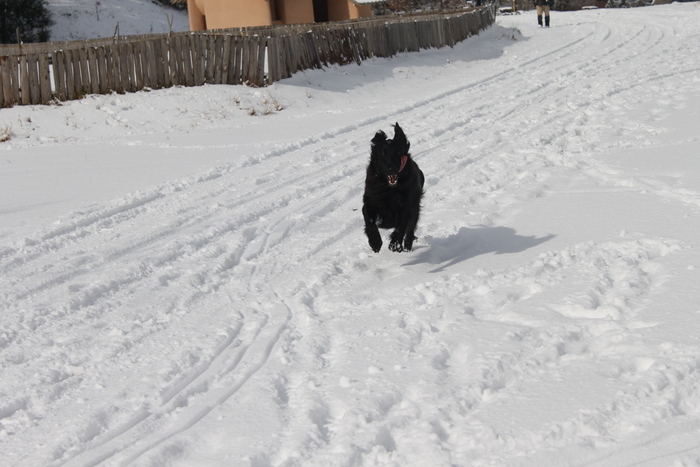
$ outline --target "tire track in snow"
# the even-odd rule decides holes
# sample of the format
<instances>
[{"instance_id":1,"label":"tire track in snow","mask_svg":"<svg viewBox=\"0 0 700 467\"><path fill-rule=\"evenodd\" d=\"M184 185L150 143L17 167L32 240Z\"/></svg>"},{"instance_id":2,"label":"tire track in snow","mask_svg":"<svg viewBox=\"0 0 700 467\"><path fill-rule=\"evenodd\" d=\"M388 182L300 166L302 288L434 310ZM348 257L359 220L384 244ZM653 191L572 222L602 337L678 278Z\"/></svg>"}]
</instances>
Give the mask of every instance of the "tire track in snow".
<instances>
[{"instance_id":1,"label":"tire track in snow","mask_svg":"<svg viewBox=\"0 0 700 467\"><path fill-rule=\"evenodd\" d=\"M88 457L91 453L109 445L108 451L87 461L72 457L70 464L77 462L88 467L98 465L116 456L119 465L129 465L148 452L156 449L189 429L236 394L266 363L287 327L290 315L287 310L286 321L269 326L271 315L265 316L251 331L240 333L240 329L235 330L213 357L194 373L187 375L186 379L163 395L162 405L150 413L139 415L123 428L118 430L84 453L79 457ZM172 416L179 410L177 420L167 426L145 427L150 437L144 437L144 423L154 416L159 421L166 417ZM197 396L204 393L208 396L202 401L195 400ZM241 333L241 343L233 340ZM242 372L235 371L245 364ZM125 435L128 439L121 440Z\"/></svg>"}]
</instances>

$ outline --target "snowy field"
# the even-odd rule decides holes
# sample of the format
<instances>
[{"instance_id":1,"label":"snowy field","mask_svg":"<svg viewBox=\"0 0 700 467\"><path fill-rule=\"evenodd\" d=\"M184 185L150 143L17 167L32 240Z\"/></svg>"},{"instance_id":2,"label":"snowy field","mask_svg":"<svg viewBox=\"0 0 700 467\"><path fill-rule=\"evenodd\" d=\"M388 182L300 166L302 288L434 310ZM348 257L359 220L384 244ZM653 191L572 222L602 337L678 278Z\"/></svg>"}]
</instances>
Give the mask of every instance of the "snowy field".
<instances>
[{"instance_id":1,"label":"snowy field","mask_svg":"<svg viewBox=\"0 0 700 467\"><path fill-rule=\"evenodd\" d=\"M187 12L165 7L151 0L46 0L48 8L51 12L55 24L51 30L51 41L69 41L103 37L112 37L117 30L120 35L149 34L166 33L170 30L175 31L188 31L189 27Z\"/></svg>"},{"instance_id":2,"label":"snowy field","mask_svg":"<svg viewBox=\"0 0 700 467\"><path fill-rule=\"evenodd\" d=\"M0 465L4 466L400 466L601 466L688 467L700 465L700 2L634 9L553 12L551 29L538 29L534 12L499 17L495 26L455 47L303 73L264 89L219 86L100 96L49 107L0 109L0 130L12 138L0 144ZM398 120L412 143L412 154L426 175L426 196L413 253L372 253L364 236L360 209L370 138Z\"/></svg>"}]
</instances>

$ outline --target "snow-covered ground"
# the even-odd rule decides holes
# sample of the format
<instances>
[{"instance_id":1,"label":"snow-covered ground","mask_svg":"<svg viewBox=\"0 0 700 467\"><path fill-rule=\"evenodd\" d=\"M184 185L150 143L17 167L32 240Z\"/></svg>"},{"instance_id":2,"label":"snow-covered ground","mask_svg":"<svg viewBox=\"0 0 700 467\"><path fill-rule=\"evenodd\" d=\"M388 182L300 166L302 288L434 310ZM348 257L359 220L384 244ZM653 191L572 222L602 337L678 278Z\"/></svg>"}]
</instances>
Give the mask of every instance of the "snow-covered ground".
<instances>
[{"instance_id":1,"label":"snow-covered ground","mask_svg":"<svg viewBox=\"0 0 700 467\"><path fill-rule=\"evenodd\" d=\"M113 36L117 32L122 35L151 34L167 33L172 27L172 31L187 31L189 27L187 12L163 6L150 0L46 0L48 8L51 12L55 24L51 30L51 41L70 41Z\"/></svg>"},{"instance_id":2,"label":"snow-covered ground","mask_svg":"<svg viewBox=\"0 0 700 467\"><path fill-rule=\"evenodd\" d=\"M551 29L538 29L534 12L498 18L495 26L455 47L300 74L266 89L219 86L100 96L49 107L0 109L0 127L12 135L0 148L0 463L4 466L627 466L700 467L700 2L635 9L553 12ZM426 197L413 253L371 252L364 237L360 209L370 138L398 121L409 136L414 157L426 175Z\"/></svg>"}]
</instances>

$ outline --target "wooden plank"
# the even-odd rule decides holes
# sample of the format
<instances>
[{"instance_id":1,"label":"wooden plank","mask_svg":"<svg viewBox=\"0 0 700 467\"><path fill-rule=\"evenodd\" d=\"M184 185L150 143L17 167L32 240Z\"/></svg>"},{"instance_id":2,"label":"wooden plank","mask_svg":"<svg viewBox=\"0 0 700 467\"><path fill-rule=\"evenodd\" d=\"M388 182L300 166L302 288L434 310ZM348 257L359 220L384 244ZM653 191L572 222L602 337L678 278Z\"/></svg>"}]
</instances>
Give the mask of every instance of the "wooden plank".
<instances>
[{"instance_id":1,"label":"wooden plank","mask_svg":"<svg viewBox=\"0 0 700 467\"><path fill-rule=\"evenodd\" d=\"M99 72L97 58L97 49L94 47L90 47L86 49L87 54L88 70L90 78L90 92L95 94L99 93Z\"/></svg>"},{"instance_id":2,"label":"wooden plank","mask_svg":"<svg viewBox=\"0 0 700 467\"><path fill-rule=\"evenodd\" d=\"M136 91L144 89L145 85L147 70L145 66L144 47L143 41L130 44L133 55L133 63L134 85Z\"/></svg>"},{"instance_id":3,"label":"wooden plank","mask_svg":"<svg viewBox=\"0 0 700 467\"><path fill-rule=\"evenodd\" d=\"M155 89L160 89L165 87L164 76L162 51L160 45L160 41L154 40L148 40L149 46L152 52L152 64L154 84L153 87Z\"/></svg>"},{"instance_id":4,"label":"wooden plank","mask_svg":"<svg viewBox=\"0 0 700 467\"><path fill-rule=\"evenodd\" d=\"M41 97L40 102L43 104L48 104L52 99L52 95L50 75L49 57L47 53L41 53L39 56L38 69L40 84L40 93Z\"/></svg>"},{"instance_id":5,"label":"wooden plank","mask_svg":"<svg viewBox=\"0 0 700 467\"><path fill-rule=\"evenodd\" d=\"M28 75L29 79L30 99L30 104L41 104L42 102L41 89L39 75L39 56L36 54L27 55Z\"/></svg>"},{"instance_id":6,"label":"wooden plank","mask_svg":"<svg viewBox=\"0 0 700 467\"><path fill-rule=\"evenodd\" d=\"M248 44L249 54L248 65L246 73L246 77L245 81L247 85L255 85L256 80L256 76L258 55L258 44L260 39L257 35L250 38L251 39Z\"/></svg>"},{"instance_id":7,"label":"wooden plank","mask_svg":"<svg viewBox=\"0 0 700 467\"><path fill-rule=\"evenodd\" d=\"M158 89L158 84L156 66L156 60L155 47L152 41L144 40L142 44L143 48L144 68L144 79L145 87L149 89Z\"/></svg>"},{"instance_id":8,"label":"wooden plank","mask_svg":"<svg viewBox=\"0 0 700 467\"><path fill-rule=\"evenodd\" d=\"M231 48L232 41L232 37L230 34L226 34L223 38L222 58L221 69L221 84L230 84L229 77L229 71L231 64L231 60L232 46Z\"/></svg>"},{"instance_id":9,"label":"wooden plank","mask_svg":"<svg viewBox=\"0 0 700 467\"><path fill-rule=\"evenodd\" d=\"M63 82L64 100L72 100L74 97L74 82L72 74L72 50L64 50L60 56L59 55L61 62L60 66L61 66Z\"/></svg>"},{"instance_id":10,"label":"wooden plank","mask_svg":"<svg viewBox=\"0 0 700 467\"><path fill-rule=\"evenodd\" d=\"M128 87L128 76L126 64L126 56L123 41L112 45L113 57L114 89L118 94L124 94Z\"/></svg>"},{"instance_id":11,"label":"wooden plank","mask_svg":"<svg viewBox=\"0 0 700 467\"><path fill-rule=\"evenodd\" d=\"M235 85L239 84L238 78L237 67L237 56L239 52L239 37L231 36L230 41L230 51L228 57L228 70L227 83L230 84Z\"/></svg>"},{"instance_id":12,"label":"wooden plank","mask_svg":"<svg viewBox=\"0 0 700 467\"><path fill-rule=\"evenodd\" d=\"M315 30L311 32L311 41L313 45L318 61L320 67L328 65L327 43L323 40L323 36L319 34L319 30Z\"/></svg>"},{"instance_id":13,"label":"wooden plank","mask_svg":"<svg viewBox=\"0 0 700 467\"><path fill-rule=\"evenodd\" d=\"M277 35L275 36L276 46L276 64L277 69L276 73L278 81L285 78L289 77L287 65L286 60L286 54L285 37L283 36Z\"/></svg>"},{"instance_id":14,"label":"wooden plank","mask_svg":"<svg viewBox=\"0 0 700 467\"><path fill-rule=\"evenodd\" d=\"M168 88L172 86L172 82L169 67L169 62L168 55L169 49L166 38L162 37L161 39L155 41L158 61L158 71L160 87L163 88Z\"/></svg>"},{"instance_id":15,"label":"wooden plank","mask_svg":"<svg viewBox=\"0 0 700 467\"><path fill-rule=\"evenodd\" d=\"M91 91L91 81L89 69L89 63L88 52L87 48L80 48L79 51L80 66L81 74L81 81L82 87L81 91L83 95L89 94Z\"/></svg>"},{"instance_id":16,"label":"wooden plank","mask_svg":"<svg viewBox=\"0 0 700 467\"><path fill-rule=\"evenodd\" d=\"M286 54L286 61L289 77L298 71L298 66L296 50L297 35L289 35L285 36L286 44L287 44L285 48Z\"/></svg>"},{"instance_id":17,"label":"wooden plank","mask_svg":"<svg viewBox=\"0 0 700 467\"><path fill-rule=\"evenodd\" d=\"M198 44L198 60L197 62L198 72L200 79L199 83L202 85L206 83L207 50L208 48L209 36L206 34L200 34Z\"/></svg>"},{"instance_id":18,"label":"wooden plank","mask_svg":"<svg viewBox=\"0 0 700 467\"><path fill-rule=\"evenodd\" d=\"M26 55L19 56L19 68L20 90L20 96L19 103L23 105L31 104L31 100L29 80L28 71L27 59Z\"/></svg>"},{"instance_id":19,"label":"wooden plank","mask_svg":"<svg viewBox=\"0 0 700 467\"><path fill-rule=\"evenodd\" d=\"M98 92L103 94L109 92L109 86L107 68L106 55L106 51L104 46L96 47L97 74L99 78Z\"/></svg>"},{"instance_id":20,"label":"wooden plank","mask_svg":"<svg viewBox=\"0 0 700 467\"><path fill-rule=\"evenodd\" d=\"M66 50L64 57L64 67L66 75L67 100L73 100L79 98L80 80L80 72L79 63L77 59L80 56L76 50Z\"/></svg>"},{"instance_id":21,"label":"wooden plank","mask_svg":"<svg viewBox=\"0 0 700 467\"><path fill-rule=\"evenodd\" d=\"M189 86L192 79L190 75L191 71L190 51L189 44L189 36L179 36L175 38L175 44L177 52L178 70L180 84L184 86Z\"/></svg>"},{"instance_id":22,"label":"wooden plank","mask_svg":"<svg viewBox=\"0 0 700 467\"><path fill-rule=\"evenodd\" d=\"M20 81L19 59L17 56L13 56L9 62L9 75L11 79L11 93L13 97L13 105L20 102Z\"/></svg>"},{"instance_id":23,"label":"wooden plank","mask_svg":"<svg viewBox=\"0 0 700 467\"><path fill-rule=\"evenodd\" d=\"M241 50L241 61L240 59L241 72L240 77L241 83L245 83L248 78L248 68L250 61L250 44L251 38L247 36L242 37Z\"/></svg>"},{"instance_id":24,"label":"wooden plank","mask_svg":"<svg viewBox=\"0 0 700 467\"><path fill-rule=\"evenodd\" d=\"M169 81L171 86L176 86L180 84L179 67L178 51L177 50L174 37L168 37L167 42L168 65L169 77Z\"/></svg>"},{"instance_id":25,"label":"wooden plank","mask_svg":"<svg viewBox=\"0 0 700 467\"><path fill-rule=\"evenodd\" d=\"M211 84L215 84L215 67L217 62L217 58L218 52L216 48L216 36L208 35L205 43L206 57L205 78L205 82Z\"/></svg>"},{"instance_id":26,"label":"wooden plank","mask_svg":"<svg viewBox=\"0 0 700 467\"><path fill-rule=\"evenodd\" d=\"M107 92L112 92L116 90L117 85L116 81L115 64L114 49L112 44L104 45L105 61L105 72Z\"/></svg>"},{"instance_id":27,"label":"wooden plank","mask_svg":"<svg viewBox=\"0 0 700 467\"><path fill-rule=\"evenodd\" d=\"M182 47L183 59L184 63L185 81L186 86L195 86L194 69L194 58L195 54L194 41L194 35L187 35L181 43Z\"/></svg>"},{"instance_id":28,"label":"wooden plank","mask_svg":"<svg viewBox=\"0 0 700 467\"><path fill-rule=\"evenodd\" d=\"M80 53L80 49L73 49L72 52L72 67L74 71L73 85L74 87L74 98L77 99L81 98L84 94L82 90L83 85L81 68Z\"/></svg>"},{"instance_id":29,"label":"wooden plank","mask_svg":"<svg viewBox=\"0 0 700 467\"><path fill-rule=\"evenodd\" d=\"M222 80L221 76L223 67L222 63L223 57L223 37L220 35L212 36L209 42L209 60L213 63L209 64L211 80L210 82L214 84L221 84Z\"/></svg>"},{"instance_id":30,"label":"wooden plank","mask_svg":"<svg viewBox=\"0 0 700 467\"><path fill-rule=\"evenodd\" d=\"M265 86L265 70L266 58L265 60L267 45L267 37L263 36L260 36L260 40L258 44L258 65L256 75L256 84L259 86Z\"/></svg>"},{"instance_id":31,"label":"wooden plank","mask_svg":"<svg viewBox=\"0 0 700 467\"><path fill-rule=\"evenodd\" d=\"M123 92L132 92L132 77L130 71L130 63L129 42L122 41L114 47L117 51L119 59L119 85Z\"/></svg>"},{"instance_id":32,"label":"wooden plank","mask_svg":"<svg viewBox=\"0 0 700 467\"><path fill-rule=\"evenodd\" d=\"M126 60L125 67L125 76L127 80L126 92L134 92L140 89L137 85L136 78L136 62L135 64L136 56L134 50L134 43L125 43L123 46Z\"/></svg>"},{"instance_id":33,"label":"wooden plank","mask_svg":"<svg viewBox=\"0 0 700 467\"><path fill-rule=\"evenodd\" d=\"M62 87L63 80L62 77L62 73L61 56L60 58L61 51L53 51L51 55L52 63L52 69L54 85L54 97L59 100L65 100L64 93Z\"/></svg>"},{"instance_id":34,"label":"wooden plank","mask_svg":"<svg viewBox=\"0 0 700 467\"><path fill-rule=\"evenodd\" d=\"M192 36L193 41L192 60L194 79L194 86L202 86L205 82L205 77L204 68L206 64L206 43L207 37L202 34L197 34Z\"/></svg>"},{"instance_id":35,"label":"wooden plank","mask_svg":"<svg viewBox=\"0 0 700 467\"><path fill-rule=\"evenodd\" d=\"M195 81L194 76L194 57L195 53L194 44L194 37L191 35L187 35L184 39L182 43L182 48L184 65L185 77L186 79L185 84L188 86L194 86Z\"/></svg>"},{"instance_id":36,"label":"wooden plank","mask_svg":"<svg viewBox=\"0 0 700 467\"><path fill-rule=\"evenodd\" d=\"M294 72L292 67L292 63L293 57L291 45L291 36L285 35L283 37L284 45L282 50L283 52L283 77L287 78L292 76Z\"/></svg>"},{"instance_id":37,"label":"wooden plank","mask_svg":"<svg viewBox=\"0 0 700 467\"><path fill-rule=\"evenodd\" d=\"M5 101L4 88L4 80L3 75L4 63L7 59L7 57L0 56L0 108L6 107Z\"/></svg>"},{"instance_id":38,"label":"wooden plank","mask_svg":"<svg viewBox=\"0 0 700 467\"><path fill-rule=\"evenodd\" d=\"M322 69L324 65L324 61L322 60L322 56L316 40L316 35L310 32L306 34L307 37L306 44L308 48L308 52L310 56L312 67L318 69Z\"/></svg>"},{"instance_id":39,"label":"wooden plank","mask_svg":"<svg viewBox=\"0 0 700 467\"><path fill-rule=\"evenodd\" d=\"M17 101L17 97L13 92L12 88L11 65L11 61L15 58L13 57L4 56L0 58L0 74L2 81L2 107L11 107Z\"/></svg>"},{"instance_id":40,"label":"wooden plank","mask_svg":"<svg viewBox=\"0 0 700 467\"><path fill-rule=\"evenodd\" d=\"M266 83L269 85L280 80L280 73L278 49L278 44L279 42L277 37L267 37L267 64L268 70Z\"/></svg>"},{"instance_id":41,"label":"wooden plank","mask_svg":"<svg viewBox=\"0 0 700 467\"><path fill-rule=\"evenodd\" d=\"M174 86L184 85L184 77L183 68L184 64L179 39L177 36L171 36L169 40L169 52L171 80Z\"/></svg>"},{"instance_id":42,"label":"wooden plank","mask_svg":"<svg viewBox=\"0 0 700 467\"><path fill-rule=\"evenodd\" d=\"M147 79L145 80L145 84L146 88L157 89L158 87L155 47L152 41L144 41L145 61L147 73L146 72Z\"/></svg>"}]
</instances>

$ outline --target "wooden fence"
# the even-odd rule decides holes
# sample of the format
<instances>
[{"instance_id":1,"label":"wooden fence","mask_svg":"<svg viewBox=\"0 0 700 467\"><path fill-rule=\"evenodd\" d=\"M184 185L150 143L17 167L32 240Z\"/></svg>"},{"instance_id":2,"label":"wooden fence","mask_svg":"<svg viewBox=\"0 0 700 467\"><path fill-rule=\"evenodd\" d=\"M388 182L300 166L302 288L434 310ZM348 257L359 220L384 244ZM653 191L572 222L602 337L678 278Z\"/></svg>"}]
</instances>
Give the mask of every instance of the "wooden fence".
<instances>
[{"instance_id":1,"label":"wooden fence","mask_svg":"<svg viewBox=\"0 0 700 467\"><path fill-rule=\"evenodd\" d=\"M56 99L60 101L78 99L89 93L132 92L148 88L155 89L176 86L196 86L206 84L243 84L263 86L288 77L301 70L337 64L358 63L372 57L389 57L399 53L437 47L452 46L492 24L495 17L494 6L472 11L440 15L358 21L278 27L236 29L148 36L125 36L87 41L0 46L0 108L20 104L46 104Z\"/></svg>"}]
</instances>

